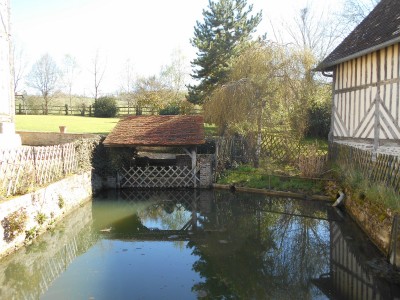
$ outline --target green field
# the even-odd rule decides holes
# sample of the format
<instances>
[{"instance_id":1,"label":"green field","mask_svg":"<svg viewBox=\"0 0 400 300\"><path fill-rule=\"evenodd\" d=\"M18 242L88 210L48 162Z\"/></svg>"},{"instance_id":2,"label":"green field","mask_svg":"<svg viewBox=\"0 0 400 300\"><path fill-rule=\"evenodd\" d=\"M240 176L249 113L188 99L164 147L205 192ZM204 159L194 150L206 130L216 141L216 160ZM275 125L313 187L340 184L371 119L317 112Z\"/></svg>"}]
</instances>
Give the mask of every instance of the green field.
<instances>
[{"instance_id":1,"label":"green field","mask_svg":"<svg viewBox=\"0 0 400 300\"><path fill-rule=\"evenodd\" d=\"M107 134L112 130L119 120L119 118L101 118L77 116L55 115L15 115L16 131L50 132L59 132L59 126L67 126L67 133L84 133L103 134ZM205 124L205 132L207 136L215 134L215 126L207 124Z\"/></svg>"},{"instance_id":2,"label":"green field","mask_svg":"<svg viewBox=\"0 0 400 300\"><path fill-rule=\"evenodd\" d=\"M67 133L83 133L108 134L112 130L119 120L119 118L98 118L90 117L72 116L38 115L15 115L16 131L26 131L49 132L59 132L59 126L67 126Z\"/></svg>"}]
</instances>

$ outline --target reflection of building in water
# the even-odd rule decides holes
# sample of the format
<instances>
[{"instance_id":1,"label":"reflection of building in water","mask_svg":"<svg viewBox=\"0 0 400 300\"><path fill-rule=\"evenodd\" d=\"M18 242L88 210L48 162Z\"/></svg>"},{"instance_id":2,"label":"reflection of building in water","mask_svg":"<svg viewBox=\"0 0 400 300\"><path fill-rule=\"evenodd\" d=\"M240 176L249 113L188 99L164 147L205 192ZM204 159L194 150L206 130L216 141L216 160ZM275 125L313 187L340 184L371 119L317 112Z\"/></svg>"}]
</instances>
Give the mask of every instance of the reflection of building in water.
<instances>
[{"instance_id":1,"label":"reflection of building in water","mask_svg":"<svg viewBox=\"0 0 400 300\"><path fill-rule=\"evenodd\" d=\"M52 231L44 234L35 241L32 245L22 248L11 256L2 260L0 266L0 299L39 299L42 294L47 291L49 287L67 268L74 259L87 251L96 241L96 237L91 233L92 215L92 206L90 202L75 211L63 221L63 224Z\"/></svg>"},{"instance_id":2,"label":"reflection of building in water","mask_svg":"<svg viewBox=\"0 0 400 300\"><path fill-rule=\"evenodd\" d=\"M337 299L400 299L400 287L394 284L390 284L382 279L379 278L380 274L389 274L391 269L390 265L382 259L376 258L382 256L375 247L367 240L356 226L349 220L340 222L334 221L330 222L330 246L331 252L330 257L330 273L321 275L318 279L312 281L327 295Z\"/></svg>"}]
</instances>

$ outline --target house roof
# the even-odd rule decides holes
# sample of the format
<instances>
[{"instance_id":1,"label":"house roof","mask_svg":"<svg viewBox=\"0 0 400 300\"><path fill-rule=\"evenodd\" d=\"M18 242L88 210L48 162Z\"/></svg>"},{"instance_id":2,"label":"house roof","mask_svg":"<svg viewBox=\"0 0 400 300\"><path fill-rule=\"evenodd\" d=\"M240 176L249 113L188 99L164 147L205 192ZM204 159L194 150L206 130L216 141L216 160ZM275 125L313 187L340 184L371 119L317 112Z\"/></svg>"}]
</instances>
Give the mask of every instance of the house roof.
<instances>
[{"instance_id":1,"label":"house roof","mask_svg":"<svg viewBox=\"0 0 400 300\"><path fill-rule=\"evenodd\" d=\"M389 46L394 44L400 42L400 4L399 0L381 0L365 19L350 33L318 66L316 70L320 71L333 69L332 67L343 62Z\"/></svg>"},{"instance_id":2,"label":"house roof","mask_svg":"<svg viewBox=\"0 0 400 300\"><path fill-rule=\"evenodd\" d=\"M150 116L131 116L120 120L112 131L103 142L104 145L110 147L148 146L187 146L205 144L204 124L204 120L202 116L196 115L152 115Z\"/></svg>"}]
</instances>

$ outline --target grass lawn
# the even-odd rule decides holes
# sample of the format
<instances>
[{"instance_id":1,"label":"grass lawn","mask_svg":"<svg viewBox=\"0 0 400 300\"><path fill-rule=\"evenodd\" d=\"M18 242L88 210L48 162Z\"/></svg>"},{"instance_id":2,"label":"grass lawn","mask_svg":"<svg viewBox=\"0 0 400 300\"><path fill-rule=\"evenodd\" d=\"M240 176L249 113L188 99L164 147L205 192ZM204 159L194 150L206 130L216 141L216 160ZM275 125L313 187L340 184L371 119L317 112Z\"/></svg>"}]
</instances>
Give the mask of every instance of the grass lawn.
<instances>
[{"instance_id":1,"label":"grass lawn","mask_svg":"<svg viewBox=\"0 0 400 300\"><path fill-rule=\"evenodd\" d=\"M308 194L317 194L321 195L325 194L324 187L325 183L322 181L315 180L296 177L289 177L270 174L261 169L257 169L244 165L232 170L228 170L224 172L222 176L217 182L221 184L226 184L244 187L264 189L273 190L298 192Z\"/></svg>"},{"instance_id":2,"label":"grass lawn","mask_svg":"<svg viewBox=\"0 0 400 300\"><path fill-rule=\"evenodd\" d=\"M119 118L96 118L92 117L70 116L60 115L62 116L52 115L15 115L16 131L27 131L50 132L59 132L59 126L62 125L67 126L67 133L83 133L108 134L112 130L119 120Z\"/></svg>"},{"instance_id":3,"label":"grass lawn","mask_svg":"<svg viewBox=\"0 0 400 300\"><path fill-rule=\"evenodd\" d=\"M67 133L84 133L103 134L107 134L112 130L119 120L119 118L101 118L77 116L55 115L16 115L15 118L17 131L26 131L49 132L59 132L59 126L63 125L67 127ZM205 132L208 137L214 135L216 130L214 125L205 124Z\"/></svg>"}]
</instances>

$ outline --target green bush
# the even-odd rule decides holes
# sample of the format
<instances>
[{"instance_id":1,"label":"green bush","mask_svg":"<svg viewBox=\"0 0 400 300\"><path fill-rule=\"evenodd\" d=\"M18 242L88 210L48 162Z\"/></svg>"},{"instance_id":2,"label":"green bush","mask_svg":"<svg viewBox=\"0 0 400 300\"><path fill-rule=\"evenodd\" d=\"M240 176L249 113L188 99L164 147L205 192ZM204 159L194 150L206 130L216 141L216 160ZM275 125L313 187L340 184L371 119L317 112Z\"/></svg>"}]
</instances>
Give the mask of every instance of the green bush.
<instances>
[{"instance_id":1,"label":"green bush","mask_svg":"<svg viewBox=\"0 0 400 300\"><path fill-rule=\"evenodd\" d=\"M118 111L117 102L116 104L116 99L112 97L102 97L97 99L93 105L94 112L94 116L97 117L114 117L117 115Z\"/></svg>"},{"instance_id":2,"label":"green bush","mask_svg":"<svg viewBox=\"0 0 400 300\"><path fill-rule=\"evenodd\" d=\"M306 131L306 137L320 138L327 139L330 129L331 111L331 107L329 103L324 103L322 104L313 104L308 110L308 127Z\"/></svg>"},{"instance_id":3,"label":"green bush","mask_svg":"<svg viewBox=\"0 0 400 300\"><path fill-rule=\"evenodd\" d=\"M160 109L159 114L160 115L179 115L180 113L180 108L179 106L175 104L172 104L162 109Z\"/></svg>"}]
</instances>

